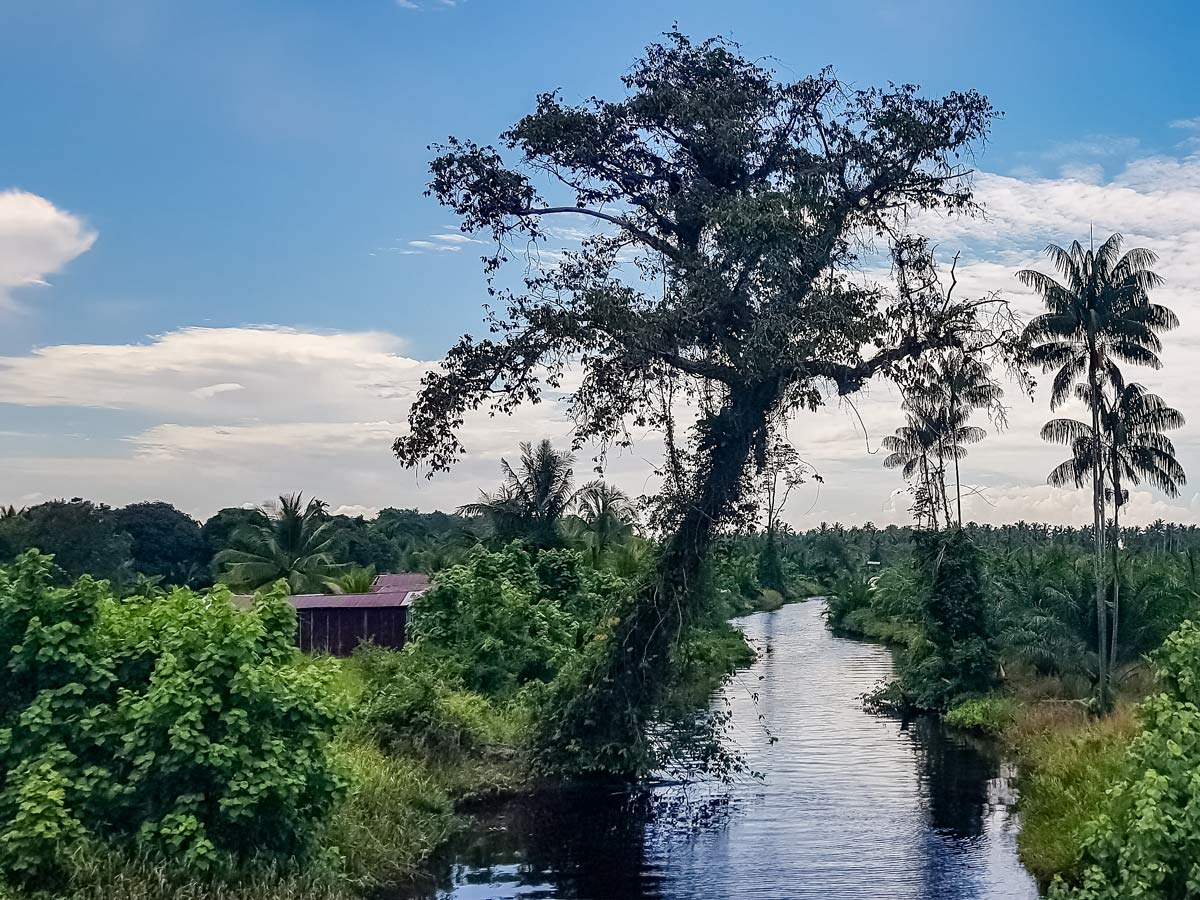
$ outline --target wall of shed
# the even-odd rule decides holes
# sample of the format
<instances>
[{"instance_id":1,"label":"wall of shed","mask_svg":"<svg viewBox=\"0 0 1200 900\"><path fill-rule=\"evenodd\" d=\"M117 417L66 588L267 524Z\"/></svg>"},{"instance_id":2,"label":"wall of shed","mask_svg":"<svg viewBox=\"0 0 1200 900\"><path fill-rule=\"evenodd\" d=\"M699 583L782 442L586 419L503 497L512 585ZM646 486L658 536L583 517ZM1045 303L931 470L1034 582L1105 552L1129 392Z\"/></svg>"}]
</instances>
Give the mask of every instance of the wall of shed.
<instances>
[{"instance_id":1,"label":"wall of shed","mask_svg":"<svg viewBox=\"0 0 1200 900\"><path fill-rule=\"evenodd\" d=\"M407 616L407 608L400 606L354 608L312 608L297 610L297 644L304 652L324 652L339 656L349 656L361 643L369 641L381 647L399 649L404 645Z\"/></svg>"}]
</instances>

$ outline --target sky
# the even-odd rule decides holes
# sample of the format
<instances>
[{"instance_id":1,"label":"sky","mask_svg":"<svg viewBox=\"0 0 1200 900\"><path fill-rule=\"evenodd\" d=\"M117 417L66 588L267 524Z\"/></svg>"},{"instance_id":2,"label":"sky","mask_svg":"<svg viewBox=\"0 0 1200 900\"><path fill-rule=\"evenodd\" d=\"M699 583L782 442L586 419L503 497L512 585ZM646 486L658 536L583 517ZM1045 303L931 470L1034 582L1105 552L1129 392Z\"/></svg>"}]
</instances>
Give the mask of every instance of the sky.
<instances>
[{"instance_id":1,"label":"sky","mask_svg":"<svg viewBox=\"0 0 1200 900\"><path fill-rule=\"evenodd\" d=\"M1004 113L978 158L977 190L986 218L924 223L944 257L960 253L960 291L1000 291L1028 316L1037 306L1013 273L1042 261L1043 246L1117 231L1158 253L1166 285L1157 294L1183 321L1167 338L1164 369L1133 374L1196 422L1174 436L1182 463L1197 479L1178 499L1137 489L1124 516L1131 522L1200 520L1200 294L1200 6L1183 2L1120 3L797 2L418 0L186 2L5 0L0 15L0 502L24 505L79 495L114 504L162 498L197 516L300 489L350 513L395 506L448 509L498 482L498 462L529 438L569 442L570 424L552 403L522 411L509 420L471 419L464 432L469 455L453 473L430 480L400 468L389 451L422 374L464 332L478 332L485 291L477 253L451 213L424 195L431 144L453 134L487 143L531 108L537 92L558 88L568 100L620 94L619 77L645 45L675 24L695 38L723 34L791 79L830 65L853 87L912 81L931 94L976 87ZM789 438L823 476L795 493L785 516L793 525L908 521L899 475L883 469L879 440L901 423L895 391L877 383L854 403L796 417ZM1036 437L1049 412L1043 391L1028 399L1010 390L1008 427L972 450L964 465L967 517L979 521L1089 522L1090 494L1046 487L1045 475L1064 455ZM657 442L649 435L611 461L608 475L634 495L653 488ZM580 480L591 476L586 452L577 467Z\"/></svg>"}]
</instances>

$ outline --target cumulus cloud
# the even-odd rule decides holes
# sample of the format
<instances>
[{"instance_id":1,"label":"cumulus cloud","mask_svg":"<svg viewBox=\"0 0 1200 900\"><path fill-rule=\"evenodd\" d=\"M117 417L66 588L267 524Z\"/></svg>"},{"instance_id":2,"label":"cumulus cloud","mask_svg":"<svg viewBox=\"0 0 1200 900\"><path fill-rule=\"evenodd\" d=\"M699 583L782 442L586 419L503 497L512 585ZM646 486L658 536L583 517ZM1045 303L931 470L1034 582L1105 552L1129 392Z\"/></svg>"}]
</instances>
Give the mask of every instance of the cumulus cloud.
<instances>
[{"instance_id":1,"label":"cumulus cloud","mask_svg":"<svg viewBox=\"0 0 1200 900\"><path fill-rule=\"evenodd\" d=\"M0 310L13 307L15 291L22 288L47 285L46 279L64 268L70 261L89 250L98 236L78 217L57 207L45 198L21 190L11 189L0 192Z\"/></svg>"}]
</instances>

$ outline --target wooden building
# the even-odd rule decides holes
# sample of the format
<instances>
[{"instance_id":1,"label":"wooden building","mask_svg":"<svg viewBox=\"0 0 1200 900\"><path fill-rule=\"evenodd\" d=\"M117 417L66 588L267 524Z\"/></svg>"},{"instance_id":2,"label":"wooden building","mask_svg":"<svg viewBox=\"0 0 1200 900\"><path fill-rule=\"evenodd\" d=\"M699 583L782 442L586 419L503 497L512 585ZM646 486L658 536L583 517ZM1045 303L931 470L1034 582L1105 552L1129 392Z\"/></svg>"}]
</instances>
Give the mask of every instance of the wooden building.
<instances>
[{"instance_id":1,"label":"wooden building","mask_svg":"<svg viewBox=\"0 0 1200 900\"><path fill-rule=\"evenodd\" d=\"M404 645L409 606L430 586L429 578L420 572L377 575L369 593L336 595L318 594L294 595L290 599L297 612L297 645L305 652L325 652L340 656L350 655L362 642L371 642L382 647L398 649Z\"/></svg>"}]
</instances>

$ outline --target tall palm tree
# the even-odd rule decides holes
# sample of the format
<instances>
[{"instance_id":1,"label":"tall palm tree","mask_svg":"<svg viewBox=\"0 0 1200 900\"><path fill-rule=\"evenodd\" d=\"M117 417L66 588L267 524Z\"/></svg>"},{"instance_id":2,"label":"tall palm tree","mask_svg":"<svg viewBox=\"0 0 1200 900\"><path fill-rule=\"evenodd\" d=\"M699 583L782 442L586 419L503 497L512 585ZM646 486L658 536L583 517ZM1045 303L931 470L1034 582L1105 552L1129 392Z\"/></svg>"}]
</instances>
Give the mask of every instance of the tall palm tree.
<instances>
[{"instance_id":1,"label":"tall palm tree","mask_svg":"<svg viewBox=\"0 0 1200 900\"><path fill-rule=\"evenodd\" d=\"M213 561L222 571L221 580L239 590L255 590L281 579L285 579L292 594L338 590L337 579L344 567L335 562L332 553L335 536L333 523L326 516L324 503L314 498L304 505L302 493L280 496L278 506L260 509L261 517L235 532L230 547L217 555Z\"/></svg>"},{"instance_id":2,"label":"tall palm tree","mask_svg":"<svg viewBox=\"0 0 1200 900\"><path fill-rule=\"evenodd\" d=\"M573 455L569 452L555 450L549 440L544 439L535 447L529 442L520 443L521 457L519 465L516 469L505 458L500 462L505 481L495 493L481 492L480 501L461 506L458 511L462 515L482 517L490 523L496 537L507 540L518 538L525 539L537 546L551 546L558 542L558 524L573 502Z\"/></svg>"},{"instance_id":3,"label":"tall palm tree","mask_svg":"<svg viewBox=\"0 0 1200 900\"><path fill-rule=\"evenodd\" d=\"M1043 439L1070 445L1073 455L1050 472L1049 483L1058 486L1073 484L1079 487L1097 474L1106 482L1106 499L1111 501L1113 509L1110 553L1113 579L1111 635L1108 654L1110 668L1117 660L1120 616L1120 510L1128 501L1127 484L1151 483L1172 498L1178 496L1180 486L1186 483L1186 475L1176 457L1173 443L1162 432L1179 428L1186 424L1183 415L1139 384L1125 382L1119 371L1113 370L1109 375L1099 397L1094 397L1087 385L1080 385L1076 394L1088 407L1099 410L1099 438L1086 423L1066 418L1053 419L1042 428Z\"/></svg>"},{"instance_id":4,"label":"tall palm tree","mask_svg":"<svg viewBox=\"0 0 1200 900\"><path fill-rule=\"evenodd\" d=\"M1067 249L1051 244L1045 252L1061 275L1062 281L1036 270L1019 271L1018 278L1041 295L1046 311L1029 322L1025 335L1031 346L1031 360L1047 371L1057 370L1052 382L1051 407L1056 410L1070 395L1074 384L1085 378L1092 400L1092 435L1100 435L1099 385L1102 379L1115 371L1119 361L1160 367L1161 341L1157 332L1178 326L1178 320L1168 308L1149 302L1149 291L1162 281L1150 268L1157 259L1151 251L1137 247L1121 255L1122 236L1114 233L1097 249L1084 249L1077 240ZM1104 483L1101 465L1092 468L1095 588L1100 658L1098 693L1101 709L1108 703L1108 680L1104 648L1107 636L1104 581Z\"/></svg>"},{"instance_id":5,"label":"tall palm tree","mask_svg":"<svg viewBox=\"0 0 1200 900\"><path fill-rule=\"evenodd\" d=\"M939 527L938 510L946 507L944 484L939 471L939 457L938 453L939 431L931 426L930 417L915 413L910 409L907 419L907 424L898 428L894 434L884 437L881 447L889 453L882 462L886 469L900 468L903 477L909 481L915 480L913 512L919 527L923 519L928 519L929 525L935 530Z\"/></svg>"},{"instance_id":6,"label":"tall palm tree","mask_svg":"<svg viewBox=\"0 0 1200 900\"><path fill-rule=\"evenodd\" d=\"M979 409L992 409L996 414L993 418L1002 425L1000 402L1004 390L992 379L988 366L982 361L959 350L949 350L929 359L919 372L916 405L937 411L944 454L954 460L957 524L962 526L962 499L960 461L966 453L965 445L977 442L987 435L984 430L967 424L971 413Z\"/></svg>"}]
</instances>

